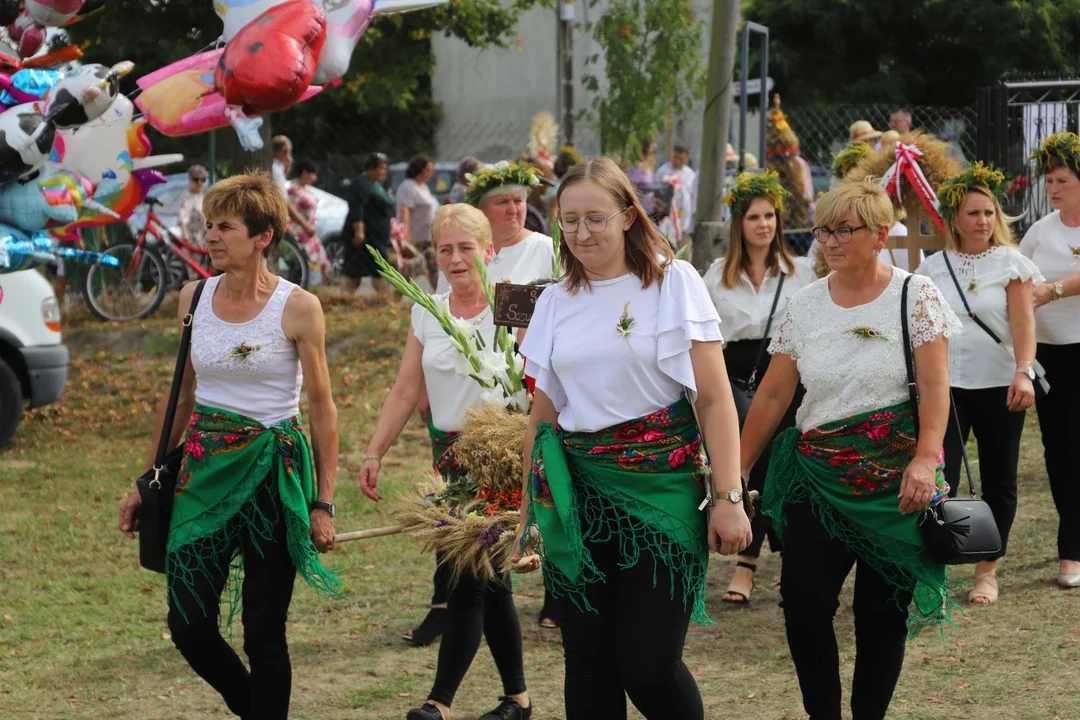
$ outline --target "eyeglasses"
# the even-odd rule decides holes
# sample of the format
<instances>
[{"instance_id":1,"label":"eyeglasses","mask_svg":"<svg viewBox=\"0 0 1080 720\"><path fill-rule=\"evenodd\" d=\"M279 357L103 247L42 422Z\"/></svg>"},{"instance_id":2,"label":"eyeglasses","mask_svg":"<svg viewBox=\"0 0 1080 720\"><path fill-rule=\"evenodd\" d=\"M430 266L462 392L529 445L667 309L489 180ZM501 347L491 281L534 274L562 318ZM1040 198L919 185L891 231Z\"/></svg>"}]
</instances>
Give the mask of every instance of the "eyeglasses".
<instances>
[{"instance_id":1,"label":"eyeglasses","mask_svg":"<svg viewBox=\"0 0 1080 720\"><path fill-rule=\"evenodd\" d=\"M610 219L626 211L629 208L624 208L607 216L595 215L589 215L584 218L584 224L587 230L592 234L598 234L606 231ZM577 218L564 218L560 215L557 220L559 227L564 233L571 234L577 234L581 221Z\"/></svg>"},{"instance_id":2,"label":"eyeglasses","mask_svg":"<svg viewBox=\"0 0 1080 720\"><path fill-rule=\"evenodd\" d=\"M855 227L843 227L832 229L825 226L812 229L812 234L817 241L823 244L827 243L830 237L834 237L839 244L845 244L850 243L857 231L868 228L865 224Z\"/></svg>"},{"instance_id":3,"label":"eyeglasses","mask_svg":"<svg viewBox=\"0 0 1080 720\"><path fill-rule=\"evenodd\" d=\"M189 180L199 183L206 183L207 181L207 177L190 177Z\"/></svg>"}]
</instances>

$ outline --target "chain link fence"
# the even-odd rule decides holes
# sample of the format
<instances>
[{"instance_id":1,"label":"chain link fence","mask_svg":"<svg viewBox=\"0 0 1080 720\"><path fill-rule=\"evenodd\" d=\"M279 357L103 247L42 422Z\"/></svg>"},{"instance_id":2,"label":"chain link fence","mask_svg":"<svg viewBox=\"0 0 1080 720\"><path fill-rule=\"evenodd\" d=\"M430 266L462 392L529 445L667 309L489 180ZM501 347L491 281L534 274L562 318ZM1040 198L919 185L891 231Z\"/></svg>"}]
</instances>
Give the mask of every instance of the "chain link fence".
<instances>
[{"instance_id":1,"label":"chain link fence","mask_svg":"<svg viewBox=\"0 0 1080 720\"><path fill-rule=\"evenodd\" d=\"M798 107L784 107L785 115L800 141L802 155L812 167L830 169L835 155L848 145L850 125L859 120L868 121L878 131L889 131L889 119L894 106L878 104ZM975 160L977 147L977 114L975 106L952 108L946 107L916 106L911 108L914 128L924 130L952 144L967 161Z\"/></svg>"}]
</instances>

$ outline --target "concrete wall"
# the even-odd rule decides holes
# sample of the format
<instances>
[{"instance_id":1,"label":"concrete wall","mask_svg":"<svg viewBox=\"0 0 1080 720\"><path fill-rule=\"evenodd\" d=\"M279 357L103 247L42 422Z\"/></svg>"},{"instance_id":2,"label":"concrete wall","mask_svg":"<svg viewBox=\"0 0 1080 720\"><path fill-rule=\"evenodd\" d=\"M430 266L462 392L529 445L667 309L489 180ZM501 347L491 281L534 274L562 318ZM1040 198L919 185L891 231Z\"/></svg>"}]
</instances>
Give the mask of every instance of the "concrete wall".
<instances>
[{"instance_id":1,"label":"concrete wall","mask_svg":"<svg viewBox=\"0 0 1080 720\"><path fill-rule=\"evenodd\" d=\"M473 154L487 161L515 157L526 149L532 116L546 110L557 117L558 82L556 63L557 9L534 9L521 17L518 45L507 50L471 48L458 39L440 36L433 39L435 66L433 81L434 99L443 107L443 121L437 135L437 159L453 161L466 154ZM575 72L574 104L577 109L591 106L592 96L581 85L585 58L599 52L588 32L579 27L574 36ZM682 118L677 118L674 139L690 144L695 164L699 164L704 104L700 101ZM585 119L575 119L575 143L582 154L598 153L600 149L599 138ZM703 54L707 59L711 5L710 0L695 0L695 6L707 25L703 36ZM577 21L582 24L598 17L603 7L589 8L586 0L574 2ZM659 138L659 162L663 161L664 138ZM606 84L601 75L601 93Z\"/></svg>"}]
</instances>

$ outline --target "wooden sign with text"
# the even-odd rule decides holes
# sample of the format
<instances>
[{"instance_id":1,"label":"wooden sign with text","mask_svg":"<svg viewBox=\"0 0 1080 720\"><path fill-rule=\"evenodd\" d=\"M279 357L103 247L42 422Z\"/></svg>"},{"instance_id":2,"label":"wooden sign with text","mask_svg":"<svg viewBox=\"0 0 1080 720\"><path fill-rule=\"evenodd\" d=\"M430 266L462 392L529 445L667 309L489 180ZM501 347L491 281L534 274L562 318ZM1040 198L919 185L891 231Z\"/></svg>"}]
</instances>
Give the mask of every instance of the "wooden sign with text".
<instances>
[{"instance_id":1,"label":"wooden sign with text","mask_svg":"<svg viewBox=\"0 0 1080 720\"><path fill-rule=\"evenodd\" d=\"M494 324L498 326L518 328L527 328L531 319L538 298L545 289L544 286L497 283L495 287L494 318Z\"/></svg>"}]
</instances>

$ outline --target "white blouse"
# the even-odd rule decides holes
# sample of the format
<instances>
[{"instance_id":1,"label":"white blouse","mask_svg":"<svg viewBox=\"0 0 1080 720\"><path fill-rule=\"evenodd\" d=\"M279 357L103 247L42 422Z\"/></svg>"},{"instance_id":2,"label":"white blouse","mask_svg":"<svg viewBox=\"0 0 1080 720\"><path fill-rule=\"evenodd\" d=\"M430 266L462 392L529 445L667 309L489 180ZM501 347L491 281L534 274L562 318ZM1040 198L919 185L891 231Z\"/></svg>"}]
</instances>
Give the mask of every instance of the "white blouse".
<instances>
[{"instance_id":1,"label":"white blouse","mask_svg":"<svg viewBox=\"0 0 1080 720\"><path fill-rule=\"evenodd\" d=\"M445 432L457 432L463 430L466 410L482 402L484 390L477 381L466 375L458 374L457 368L462 358L435 317L417 303L411 310L411 329L423 346L422 367L434 426ZM478 315L466 321L474 328L478 328L485 342L489 346L494 342L495 328L490 310L486 309ZM450 293L433 295L437 304L441 306Z\"/></svg>"},{"instance_id":2,"label":"white blouse","mask_svg":"<svg viewBox=\"0 0 1080 720\"><path fill-rule=\"evenodd\" d=\"M1045 278L1045 282L1054 283L1080 271L1080 228L1069 228L1061 221L1059 212L1055 211L1033 224L1024 237L1019 248L1020 252L1032 260ZM1080 296L1072 296L1049 302L1036 311L1037 339L1039 343L1062 345L1080 343Z\"/></svg>"},{"instance_id":3,"label":"white blouse","mask_svg":"<svg viewBox=\"0 0 1080 720\"><path fill-rule=\"evenodd\" d=\"M721 258L713 263L705 274L703 279L721 320L725 341L759 340L764 337L766 326L779 280L779 275L767 273L760 288L756 290L745 271L740 272L738 284L733 288L726 288L722 283L725 260ZM786 312L791 296L817 279L809 258L795 257L794 262L794 272L785 278L778 301L770 332L774 332L780 319Z\"/></svg>"},{"instance_id":4,"label":"white blouse","mask_svg":"<svg viewBox=\"0 0 1080 720\"><path fill-rule=\"evenodd\" d=\"M796 426L803 431L864 412L897 404L909 398L903 349L900 310L902 283L909 273L894 267L891 281L880 295L870 302L851 308L842 308L832 300L828 277L816 281L795 295L773 338L769 351L788 355L796 361L806 395L797 412ZM951 337L962 332L962 324L929 277L915 276L908 287L908 324L912 348L917 348L942 336ZM866 330L872 330L877 337L864 337Z\"/></svg>"},{"instance_id":5,"label":"white blouse","mask_svg":"<svg viewBox=\"0 0 1080 720\"><path fill-rule=\"evenodd\" d=\"M547 288L540 296L521 351L527 360L527 373L536 379L536 387L549 396L559 414L558 423L570 432L593 432L632 420L670 405L684 395L684 387L696 394L696 384L689 353L692 341L721 342L720 320L699 275L689 263L677 259L668 268L662 285L642 288L640 279L632 274L592 283L572 295L562 283Z\"/></svg>"},{"instance_id":6,"label":"white blouse","mask_svg":"<svg viewBox=\"0 0 1080 720\"><path fill-rule=\"evenodd\" d=\"M963 331L949 341L949 375L951 387L975 389L1009 386L1014 378L1016 365L1013 356L1003 350L968 316L944 260L944 253L939 252L929 257L917 270L917 274L930 277L963 324ZM949 260L972 311L999 336L1012 353L1013 345L1009 323L1006 287L1013 280L1042 282L1042 275L1032 261L1025 257L1014 247L994 246L975 256L948 251Z\"/></svg>"}]
</instances>

